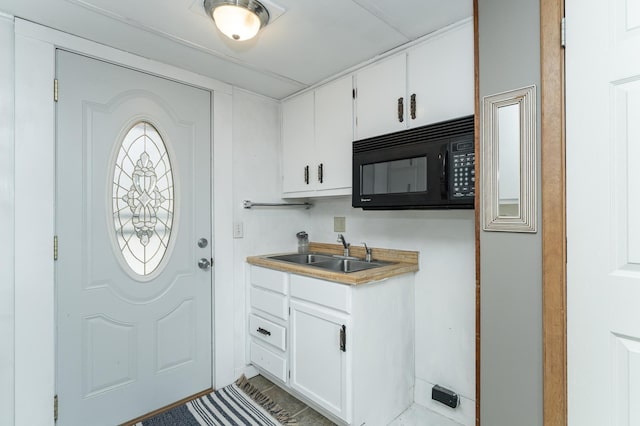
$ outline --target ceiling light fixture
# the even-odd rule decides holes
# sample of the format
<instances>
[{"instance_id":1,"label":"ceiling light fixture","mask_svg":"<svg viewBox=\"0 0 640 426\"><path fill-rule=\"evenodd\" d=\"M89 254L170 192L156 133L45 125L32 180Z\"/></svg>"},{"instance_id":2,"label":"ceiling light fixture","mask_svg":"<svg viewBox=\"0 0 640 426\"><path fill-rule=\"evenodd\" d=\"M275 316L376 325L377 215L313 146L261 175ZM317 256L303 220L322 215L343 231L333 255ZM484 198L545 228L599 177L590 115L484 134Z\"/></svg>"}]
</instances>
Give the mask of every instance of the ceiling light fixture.
<instances>
[{"instance_id":1,"label":"ceiling light fixture","mask_svg":"<svg viewBox=\"0 0 640 426\"><path fill-rule=\"evenodd\" d=\"M269 22L269 13L267 9L263 4L256 0L205 0L204 5L205 11L213 20L220 31L232 40L241 41L253 38L258 32L263 27Z\"/></svg>"}]
</instances>

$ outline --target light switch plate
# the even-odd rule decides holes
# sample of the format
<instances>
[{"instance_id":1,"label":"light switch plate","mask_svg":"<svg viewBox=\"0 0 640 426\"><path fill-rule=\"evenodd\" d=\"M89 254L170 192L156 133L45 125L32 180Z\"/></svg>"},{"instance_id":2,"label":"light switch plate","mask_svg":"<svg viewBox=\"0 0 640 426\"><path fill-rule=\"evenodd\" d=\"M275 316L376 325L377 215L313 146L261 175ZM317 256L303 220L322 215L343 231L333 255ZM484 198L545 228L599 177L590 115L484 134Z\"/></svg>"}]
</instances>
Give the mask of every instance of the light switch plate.
<instances>
[{"instance_id":1,"label":"light switch plate","mask_svg":"<svg viewBox=\"0 0 640 426\"><path fill-rule=\"evenodd\" d=\"M234 222L233 225L233 238L243 238L243 222Z\"/></svg>"},{"instance_id":2,"label":"light switch plate","mask_svg":"<svg viewBox=\"0 0 640 426\"><path fill-rule=\"evenodd\" d=\"M344 217L340 217L336 216L335 218L334 216L334 232L346 232L346 218Z\"/></svg>"}]
</instances>

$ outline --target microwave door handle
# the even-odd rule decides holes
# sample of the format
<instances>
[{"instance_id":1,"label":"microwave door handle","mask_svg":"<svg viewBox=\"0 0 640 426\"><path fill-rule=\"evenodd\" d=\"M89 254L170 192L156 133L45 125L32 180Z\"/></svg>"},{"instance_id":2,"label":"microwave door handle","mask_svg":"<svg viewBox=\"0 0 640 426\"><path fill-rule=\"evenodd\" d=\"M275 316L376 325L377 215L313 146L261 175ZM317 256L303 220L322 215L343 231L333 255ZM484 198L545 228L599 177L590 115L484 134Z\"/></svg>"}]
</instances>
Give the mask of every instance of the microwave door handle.
<instances>
[{"instance_id":1,"label":"microwave door handle","mask_svg":"<svg viewBox=\"0 0 640 426\"><path fill-rule=\"evenodd\" d=\"M440 179L441 199L448 199L448 183L447 162L448 152L446 151L438 155L440 162Z\"/></svg>"}]
</instances>

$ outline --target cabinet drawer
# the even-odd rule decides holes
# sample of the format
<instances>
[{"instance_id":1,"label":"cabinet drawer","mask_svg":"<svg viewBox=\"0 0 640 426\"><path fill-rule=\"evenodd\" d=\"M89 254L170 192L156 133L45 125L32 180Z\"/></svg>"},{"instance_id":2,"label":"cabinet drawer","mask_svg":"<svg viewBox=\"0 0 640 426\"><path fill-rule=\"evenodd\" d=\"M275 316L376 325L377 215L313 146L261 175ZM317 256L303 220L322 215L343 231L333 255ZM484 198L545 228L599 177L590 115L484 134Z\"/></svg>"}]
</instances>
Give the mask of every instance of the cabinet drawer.
<instances>
[{"instance_id":1,"label":"cabinet drawer","mask_svg":"<svg viewBox=\"0 0 640 426\"><path fill-rule=\"evenodd\" d=\"M349 313L351 312L351 286L297 275L291 275L291 296L325 306Z\"/></svg>"},{"instance_id":2,"label":"cabinet drawer","mask_svg":"<svg viewBox=\"0 0 640 426\"><path fill-rule=\"evenodd\" d=\"M284 351L286 347L286 329L283 327L272 322L250 313L249 320L250 334L254 337L270 344Z\"/></svg>"},{"instance_id":3,"label":"cabinet drawer","mask_svg":"<svg viewBox=\"0 0 640 426\"><path fill-rule=\"evenodd\" d=\"M275 316L284 320L288 319L288 309L287 300L285 296L255 287L251 287L250 297L251 295L251 306L255 308Z\"/></svg>"},{"instance_id":4,"label":"cabinet drawer","mask_svg":"<svg viewBox=\"0 0 640 426\"><path fill-rule=\"evenodd\" d=\"M286 360L283 355L278 355L252 341L250 347L250 361L255 365L263 369L284 382L286 382L287 371L286 364Z\"/></svg>"},{"instance_id":5,"label":"cabinet drawer","mask_svg":"<svg viewBox=\"0 0 640 426\"><path fill-rule=\"evenodd\" d=\"M280 271L276 271L271 269L252 266L250 272L250 281L253 286L261 287L281 294L286 295L287 293L288 274Z\"/></svg>"}]
</instances>

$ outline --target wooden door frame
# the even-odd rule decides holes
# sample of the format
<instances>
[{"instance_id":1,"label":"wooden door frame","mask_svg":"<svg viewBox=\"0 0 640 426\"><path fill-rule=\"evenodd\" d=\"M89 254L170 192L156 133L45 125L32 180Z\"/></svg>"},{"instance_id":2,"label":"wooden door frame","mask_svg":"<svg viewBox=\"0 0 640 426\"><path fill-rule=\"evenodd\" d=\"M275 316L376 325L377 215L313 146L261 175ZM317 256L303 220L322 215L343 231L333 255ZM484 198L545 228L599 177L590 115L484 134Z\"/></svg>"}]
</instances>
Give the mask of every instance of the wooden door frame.
<instances>
[{"instance_id":1,"label":"wooden door frame","mask_svg":"<svg viewBox=\"0 0 640 426\"><path fill-rule=\"evenodd\" d=\"M567 392L566 249L565 169L565 84L564 49L561 45L561 21L564 16L564 0L540 0L541 128L542 207L542 285L543 349L543 413L544 425L567 426ZM480 346L481 342L480 315L481 304L480 295L480 203L477 195L475 205L476 271L476 425L480 426L481 398ZM475 71L475 142L476 152L480 152L480 124L478 24L478 0L473 0ZM480 180L476 178L476 194L480 194ZM480 164L476 161L476 176L480 176Z\"/></svg>"},{"instance_id":2,"label":"wooden door frame","mask_svg":"<svg viewBox=\"0 0 640 426\"><path fill-rule=\"evenodd\" d=\"M481 186L481 168L480 161L476 161L475 164L475 198L474 202L475 230L475 287L476 305L475 320L476 324L475 365L475 376L476 380L475 387L475 410L476 426L480 426L481 402L481 339L481 311L480 262L481 258L480 247L480 222L481 218L480 214L481 204L480 200ZM478 0L473 0L474 49L474 91L475 103L474 107L475 111L474 118L474 149L476 153L480 153L480 118L479 73L479 41L478 18Z\"/></svg>"},{"instance_id":3,"label":"wooden door frame","mask_svg":"<svg viewBox=\"0 0 640 426\"><path fill-rule=\"evenodd\" d=\"M564 15L564 0L540 0L541 96L542 125L541 140L542 192L542 287L543 347L543 417L545 425L567 425L567 331L566 308L567 304L566 283L566 225L565 192L565 86L564 49L561 45L561 22Z\"/></svg>"}]
</instances>

